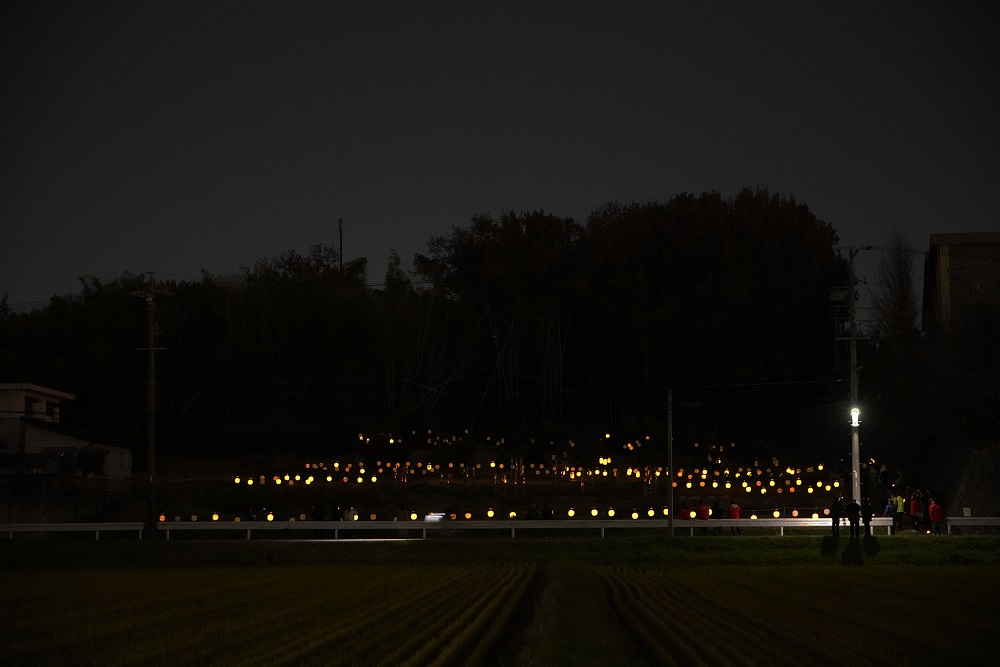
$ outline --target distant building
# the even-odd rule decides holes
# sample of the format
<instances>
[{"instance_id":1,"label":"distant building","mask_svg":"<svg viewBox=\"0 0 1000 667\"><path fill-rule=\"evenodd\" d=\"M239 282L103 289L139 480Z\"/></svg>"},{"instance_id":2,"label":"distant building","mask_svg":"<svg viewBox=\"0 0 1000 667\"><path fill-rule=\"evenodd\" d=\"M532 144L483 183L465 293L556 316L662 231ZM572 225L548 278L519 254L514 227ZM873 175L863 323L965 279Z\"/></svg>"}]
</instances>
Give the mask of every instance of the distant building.
<instances>
[{"instance_id":1,"label":"distant building","mask_svg":"<svg viewBox=\"0 0 1000 667\"><path fill-rule=\"evenodd\" d=\"M1000 232L981 232L977 233L930 234L929 251L925 254L922 327L925 332L949 333L953 320L959 317L966 308L982 300L988 300L1000 305Z\"/></svg>"},{"instance_id":2,"label":"distant building","mask_svg":"<svg viewBox=\"0 0 1000 667\"><path fill-rule=\"evenodd\" d=\"M65 425L60 422L60 404L75 399L73 394L28 383L0 383L0 469L9 493L120 493L127 490L131 479L131 449L106 436Z\"/></svg>"}]
</instances>

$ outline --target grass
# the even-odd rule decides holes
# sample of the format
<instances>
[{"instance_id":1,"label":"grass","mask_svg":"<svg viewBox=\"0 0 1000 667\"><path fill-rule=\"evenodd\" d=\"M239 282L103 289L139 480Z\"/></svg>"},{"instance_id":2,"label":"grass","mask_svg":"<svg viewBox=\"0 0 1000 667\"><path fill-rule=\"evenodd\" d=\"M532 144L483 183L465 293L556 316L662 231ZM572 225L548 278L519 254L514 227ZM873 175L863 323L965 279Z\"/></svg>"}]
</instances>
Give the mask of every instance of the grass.
<instances>
[{"instance_id":1,"label":"grass","mask_svg":"<svg viewBox=\"0 0 1000 667\"><path fill-rule=\"evenodd\" d=\"M0 664L335 664L398 663L409 657L416 664L458 664L480 654L488 665L720 664L921 664L945 658L959 664L991 664L992 621L1000 611L1000 538L904 534L856 543L819 536L675 538L652 536L600 538L434 539L398 542L163 541L58 539L0 541L0 571L4 572L5 601L0 610Z\"/></svg>"}]
</instances>

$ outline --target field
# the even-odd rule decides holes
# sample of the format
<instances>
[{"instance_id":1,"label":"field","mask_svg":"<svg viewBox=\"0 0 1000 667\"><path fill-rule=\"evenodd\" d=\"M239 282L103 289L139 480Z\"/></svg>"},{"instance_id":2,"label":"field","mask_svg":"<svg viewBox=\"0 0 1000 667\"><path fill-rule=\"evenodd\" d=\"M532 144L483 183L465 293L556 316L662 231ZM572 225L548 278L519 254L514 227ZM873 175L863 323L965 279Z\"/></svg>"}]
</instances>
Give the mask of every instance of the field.
<instances>
[{"instance_id":1,"label":"field","mask_svg":"<svg viewBox=\"0 0 1000 667\"><path fill-rule=\"evenodd\" d=\"M16 540L0 542L4 597L0 615L0 663L7 665L706 665L922 665L947 660L961 665L992 664L993 633L1000 606L1000 539L989 537L926 537L917 535L866 541L863 547L822 537L738 538L613 538L435 539L401 542L344 542L194 541L155 544L121 540Z\"/></svg>"}]
</instances>

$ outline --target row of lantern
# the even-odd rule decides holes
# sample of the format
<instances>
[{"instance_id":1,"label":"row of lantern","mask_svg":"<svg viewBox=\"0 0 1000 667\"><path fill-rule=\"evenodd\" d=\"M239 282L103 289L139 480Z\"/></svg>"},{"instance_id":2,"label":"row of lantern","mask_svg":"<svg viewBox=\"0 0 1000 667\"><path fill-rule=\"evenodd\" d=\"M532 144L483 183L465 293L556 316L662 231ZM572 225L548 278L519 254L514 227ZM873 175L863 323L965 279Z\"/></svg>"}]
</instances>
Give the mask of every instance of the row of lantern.
<instances>
[{"instance_id":1,"label":"row of lantern","mask_svg":"<svg viewBox=\"0 0 1000 667\"><path fill-rule=\"evenodd\" d=\"M747 493L752 493L756 488L763 495L771 489L780 494L786 491L793 494L803 483L801 478L797 478L793 483L791 479L785 479L782 486L773 479L769 479L766 485L760 479L753 482L743 480L739 486ZM299 481L309 486L317 481L312 474L304 478L300 475L286 475L282 476L272 476L271 480L273 484L293 486ZM337 480L345 484L354 482L358 484L377 483L379 479L378 474L365 478L365 468L360 468L357 477L345 475ZM805 485L805 491L810 494L818 490L830 491L840 487L840 480L824 481L820 480L813 484ZM698 488L724 489L729 490L733 488L733 482L727 480L721 483L717 480L713 480L709 483L703 479L697 482ZM245 480L247 486L267 483L267 476L261 475L257 478L250 477ZM683 483L685 489L695 489L695 482L690 479ZM235 476L233 484L240 485L245 481L240 476ZM335 480L334 475L327 475L325 481L332 484ZM673 481L672 486L680 489L681 482ZM583 474L570 472L570 479L574 479L575 474Z\"/></svg>"},{"instance_id":2,"label":"row of lantern","mask_svg":"<svg viewBox=\"0 0 1000 667\"><path fill-rule=\"evenodd\" d=\"M803 513L796 509L791 509L790 516L794 518L807 517L816 519L830 514L829 508L824 508L821 512L817 510ZM613 518L617 517L617 511L611 507L605 510L594 508L589 511L592 518ZM446 517L451 520L458 520L459 515L455 513L448 514L438 513L424 516ZM303 522L308 520L305 514L301 514L297 517L291 517L286 521L293 522ZM696 518L696 510L680 510L681 518L686 513L691 520ZM491 508L484 513L488 519L500 518L495 510ZM272 511L263 516L266 521L271 522L277 519ZM578 515L574 508L569 508L566 514L567 518L574 518ZM416 521L421 518L418 513L412 512L408 514L409 521ZM646 511L646 515L650 518L656 518L657 510L651 508ZM630 517L633 521L640 519L640 514L637 510L632 510ZM508 519L518 519L518 513L510 510L507 514ZM775 509L772 513L773 518L782 518L782 510ZM353 511L347 521L359 521L359 515ZM219 521L221 517L218 513L214 513L210 516L212 521ZM467 512L462 515L466 520L471 520L473 516L472 512ZM195 514L190 516L190 521L195 522L199 521L199 516ZM371 513L368 518L372 521L378 520L377 514ZM160 522L166 522L167 518L164 513L158 516ZM760 517L754 512L748 518L755 521ZM243 517L237 516L232 520L238 523L244 521ZM662 516L668 516L669 512L668 508L662 508ZM173 517L173 522L179 522L183 519L179 515ZM390 521L398 521L395 515ZM709 515L714 512L710 508Z\"/></svg>"}]
</instances>

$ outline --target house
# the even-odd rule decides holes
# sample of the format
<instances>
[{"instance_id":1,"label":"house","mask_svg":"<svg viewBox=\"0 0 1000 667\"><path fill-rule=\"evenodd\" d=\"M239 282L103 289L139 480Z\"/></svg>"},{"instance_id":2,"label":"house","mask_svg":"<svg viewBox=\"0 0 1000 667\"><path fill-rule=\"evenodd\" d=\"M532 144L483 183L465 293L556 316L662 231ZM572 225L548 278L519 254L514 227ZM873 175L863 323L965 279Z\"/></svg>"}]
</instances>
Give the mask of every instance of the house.
<instances>
[{"instance_id":1,"label":"house","mask_svg":"<svg viewBox=\"0 0 1000 667\"><path fill-rule=\"evenodd\" d=\"M922 323L924 331L947 333L951 331L951 323L962 315L964 310L982 300L990 300L996 303L1000 302L1000 232L979 232L975 233L930 234L929 251L925 254Z\"/></svg>"},{"instance_id":2,"label":"house","mask_svg":"<svg viewBox=\"0 0 1000 667\"><path fill-rule=\"evenodd\" d=\"M73 394L29 383L0 383L0 468L8 493L80 493L107 494L122 493L128 490L132 472L131 450L124 444L102 435L65 425L60 422L60 404L76 399Z\"/></svg>"}]
</instances>

